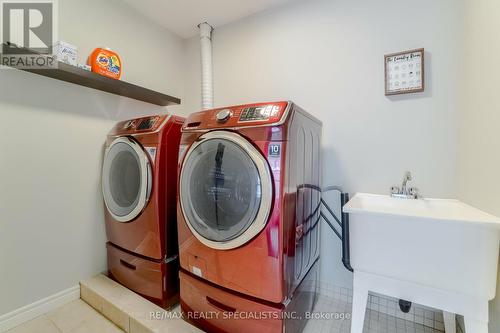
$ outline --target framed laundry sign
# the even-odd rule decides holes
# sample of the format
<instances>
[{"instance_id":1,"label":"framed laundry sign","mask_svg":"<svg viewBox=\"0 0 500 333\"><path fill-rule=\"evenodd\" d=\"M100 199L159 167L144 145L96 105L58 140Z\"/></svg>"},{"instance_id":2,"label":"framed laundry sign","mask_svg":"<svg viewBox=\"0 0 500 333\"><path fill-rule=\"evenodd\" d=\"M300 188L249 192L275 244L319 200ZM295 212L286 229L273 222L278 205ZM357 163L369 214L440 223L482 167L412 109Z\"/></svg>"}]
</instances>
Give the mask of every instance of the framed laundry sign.
<instances>
[{"instance_id":1,"label":"framed laundry sign","mask_svg":"<svg viewBox=\"0 0 500 333\"><path fill-rule=\"evenodd\" d=\"M385 55L385 96L410 93L423 92L425 88L424 59L424 48L401 52Z\"/></svg>"}]
</instances>

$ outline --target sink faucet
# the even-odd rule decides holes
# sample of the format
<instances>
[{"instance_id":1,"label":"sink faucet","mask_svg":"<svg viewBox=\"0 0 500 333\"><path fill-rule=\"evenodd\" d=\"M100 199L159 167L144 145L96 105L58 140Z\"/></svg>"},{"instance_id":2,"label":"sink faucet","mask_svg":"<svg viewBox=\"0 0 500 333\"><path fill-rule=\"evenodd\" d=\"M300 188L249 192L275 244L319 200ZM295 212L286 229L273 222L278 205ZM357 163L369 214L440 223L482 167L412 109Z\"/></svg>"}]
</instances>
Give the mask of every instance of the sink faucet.
<instances>
[{"instance_id":1,"label":"sink faucet","mask_svg":"<svg viewBox=\"0 0 500 333\"><path fill-rule=\"evenodd\" d=\"M407 186L407 182L412 180L412 176L410 171L406 172L404 177L403 179L402 186L401 190L402 194L406 194L408 193Z\"/></svg>"},{"instance_id":2,"label":"sink faucet","mask_svg":"<svg viewBox=\"0 0 500 333\"><path fill-rule=\"evenodd\" d=\"M413 187L409 188L407 187L407 183L412 180L412 176L410 171L406 172L404 177L403 180L401 190L399 187L395 186L391 187L391 197L410 199L418 199L418 189L417 189Z\"/></svg>"}]
</instances>

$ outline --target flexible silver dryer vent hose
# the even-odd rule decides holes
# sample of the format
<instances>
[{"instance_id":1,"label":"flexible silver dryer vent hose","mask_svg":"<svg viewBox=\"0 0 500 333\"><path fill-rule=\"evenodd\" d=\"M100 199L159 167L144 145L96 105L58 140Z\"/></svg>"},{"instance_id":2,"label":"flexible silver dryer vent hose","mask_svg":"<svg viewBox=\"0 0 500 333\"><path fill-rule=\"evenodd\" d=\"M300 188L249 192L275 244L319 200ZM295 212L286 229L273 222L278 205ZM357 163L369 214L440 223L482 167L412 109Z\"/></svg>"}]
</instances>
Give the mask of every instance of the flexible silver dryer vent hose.
<instances>
[{"instance_id":1,"label":"flexible silver dryer vent hose","mask_svg":"<svg viewBox=\"0 0 500 333\"><path fill-rule=\"evenodd\" d=\"M212 51L212 45L211 36L213 28L206 22L199 24L200 33L201 53L202 86L202 109L208 109L213 108L213 74Z\"/></svg>"}]
</instances>

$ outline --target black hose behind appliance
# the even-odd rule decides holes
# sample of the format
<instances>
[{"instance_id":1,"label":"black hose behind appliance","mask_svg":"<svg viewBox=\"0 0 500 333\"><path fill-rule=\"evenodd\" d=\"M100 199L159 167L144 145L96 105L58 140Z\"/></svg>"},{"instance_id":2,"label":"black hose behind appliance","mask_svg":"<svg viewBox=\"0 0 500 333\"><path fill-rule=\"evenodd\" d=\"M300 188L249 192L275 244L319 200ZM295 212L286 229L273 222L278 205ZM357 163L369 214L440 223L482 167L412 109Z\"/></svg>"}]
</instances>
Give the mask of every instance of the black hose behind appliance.
<instances>
[{"instance_id":1,"label":"black hose behind appliance","mask_svg":"<svg viewBox=\"0 0 500 333\"><path fill-rule=\"evenodd\" d=\"M342 241L342 261L345 268L353 273L353 269L350 263L350 254L349 219L349 214L344 212L343 211L343 207L349 200L349 194L342 191L341 187L331 186L322 190L322 193L333 191L338 191L340 194L340 208L341 216L340 220L328 203L322 198L321 201L321 207L320 216L333 231L338 238ZM405 313L409 312L412 306L412 302L400 299L398 303L401 311ZM338 228L332 223L329 217L333 217Z\"/></svg>"},{"instance_id":2,"label":"black hose behind appliance","mask_svg":"<svg viewBox=\"0 0 500 333\"><path fill-rule=\"evenodd\" d=\"M334 186L330 186L323 189L322 193L333 191L339 192L340 196L340 218L335 214L334 210L322 197L321 202L321 207L320 216L327 224L342 242L342 261L345 268L350 271L353 272L350 262L350 250L349 227L349 214L344 212L342 208L349 200L349 194L342 191L341 187ZM333 218L338 226L338 228L331 222L330 218Z\"/></svg>"}]
</instances>

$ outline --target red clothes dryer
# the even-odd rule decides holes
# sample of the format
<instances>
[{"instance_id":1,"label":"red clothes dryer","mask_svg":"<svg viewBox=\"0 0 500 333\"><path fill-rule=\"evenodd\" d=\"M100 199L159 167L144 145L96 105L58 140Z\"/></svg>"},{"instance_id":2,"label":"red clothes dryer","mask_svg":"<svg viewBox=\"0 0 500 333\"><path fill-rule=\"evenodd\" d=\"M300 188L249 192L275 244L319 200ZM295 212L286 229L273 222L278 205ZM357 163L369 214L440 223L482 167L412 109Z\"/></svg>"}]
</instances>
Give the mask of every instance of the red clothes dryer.
<instances>
[{"instance_id":1,"label":"red clothes dryer","mask_svg":"<svg viewBox=\"0 0 500 333\"><path fill-rule=\"evenodd\" d=\"M300 332L306 321L288 317L312 310L316 297L319 254L319 222L321 159L320 160L322 122L290 102L278 102L235 106L190 114L183 127L180 147L178 211L179 250L181 269L181 306L188 319L209 332L287 332ZM199 313L222 312L208 319Z\"/></svg>"},{"instance_id":2,"label":"red clothes dryer","mask_svg":"<svg viewBox=\"0 0 500 333\"><path fill-rule=\"evenodd\" d=\"M102 189L105 206L105 217L107 238L108 270L110 277L161 306L167 308L178 302L178 255L176 209L177 165L181 129L184 118L167 115L160 115L120 122L109 133L106 144L102 173Z\"/></svg>"}]
</instances>

